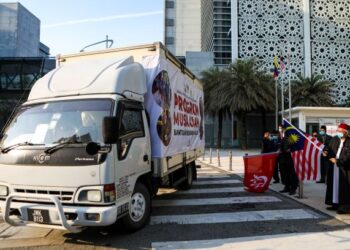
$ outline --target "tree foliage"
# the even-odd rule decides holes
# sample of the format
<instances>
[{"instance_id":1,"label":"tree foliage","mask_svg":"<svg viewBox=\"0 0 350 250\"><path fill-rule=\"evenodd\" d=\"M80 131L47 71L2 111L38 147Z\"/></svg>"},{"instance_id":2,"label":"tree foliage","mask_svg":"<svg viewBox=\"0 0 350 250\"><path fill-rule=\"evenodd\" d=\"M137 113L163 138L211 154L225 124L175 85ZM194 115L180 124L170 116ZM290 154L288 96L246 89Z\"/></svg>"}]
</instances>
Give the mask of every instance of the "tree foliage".
<instances>
[{"instance_id":1,"label":"tree foliage","mask_svg":"<svg viewBox=\"0 0 350 250\"><path fill-rule=\"evenodd\" d=\"M261 69L261 65L257 63L255 58L248 59L238 59L228 67L228 69L221 70L217 68L213 68L203 72L203 77L206 113L207 112L218 116L219 127L218 132L218 145L222 145L221 144L222 116L229 111L235 114L238 119L239 137L242 148L246 148L247 144L246 114L252 111L269 111L274 109L274 95L273 80L271 75Z\"/></svg>"},{"instance_id":2,"label":"tree foliage","mask_svg":"<svg viewBox=\"0 0 350 250\"><path fill-rule=\"evenodd\" d=\"M291 86L292 92L292 106L333 106L334 104L332 99L333 83L327 80L323 79L323 76L316 74L311 75L311 77L304 77L298 73L298 79L293 81Z\"/></svg>"}]
</instances>

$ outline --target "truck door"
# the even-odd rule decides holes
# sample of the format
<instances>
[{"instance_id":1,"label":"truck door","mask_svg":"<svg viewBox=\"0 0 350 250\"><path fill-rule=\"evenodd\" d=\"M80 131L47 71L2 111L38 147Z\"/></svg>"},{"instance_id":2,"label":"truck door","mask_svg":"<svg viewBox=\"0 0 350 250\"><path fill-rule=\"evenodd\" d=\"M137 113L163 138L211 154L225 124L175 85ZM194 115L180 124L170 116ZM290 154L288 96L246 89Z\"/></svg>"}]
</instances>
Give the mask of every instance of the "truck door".
<instances>
[{"instance_id":1,"label":"truck door","mask_svg":"<svg viewBox=\"0 0 350 250\"><path fill-rule=\"evenodd\" d=\"M116 181L117 204L121 206L118 209L118 215L123 215L128 208L128 203L131 196L138 176L143 173L150 171L150 163L151 157L150 152L149 136L144 109L142 104L135 101L123 100L118 102L117 111L117 116L119 121L118 126L119 127L118 134L119 138L114 152L117 157L115 176Z\"/></svg>"}]
</instances>

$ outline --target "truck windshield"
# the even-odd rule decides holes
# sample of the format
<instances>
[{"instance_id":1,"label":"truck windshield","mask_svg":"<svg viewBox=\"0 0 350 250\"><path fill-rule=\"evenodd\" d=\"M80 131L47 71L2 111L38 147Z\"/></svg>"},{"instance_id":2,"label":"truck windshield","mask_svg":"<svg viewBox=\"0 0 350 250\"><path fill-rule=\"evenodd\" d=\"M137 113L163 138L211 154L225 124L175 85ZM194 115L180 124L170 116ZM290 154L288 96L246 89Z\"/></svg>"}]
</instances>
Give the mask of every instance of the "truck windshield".
<instances>
[{"instance_id":1,"label":"truck windshield","mask_svg":"<svg viewBox=\"0 0 350 250\"><path fill-rule=\"evenodd\" d=\"M22 106L7 128L1 141L0 147L5 148L17 144L37 145L50 146L68 139L74 137L81 143L93 141L98 143L102 143L102 123L103 117L111 115L112 109L112 101L105 99L92 99L88 100L61 101Z\"/></svg>"}]
</instances>

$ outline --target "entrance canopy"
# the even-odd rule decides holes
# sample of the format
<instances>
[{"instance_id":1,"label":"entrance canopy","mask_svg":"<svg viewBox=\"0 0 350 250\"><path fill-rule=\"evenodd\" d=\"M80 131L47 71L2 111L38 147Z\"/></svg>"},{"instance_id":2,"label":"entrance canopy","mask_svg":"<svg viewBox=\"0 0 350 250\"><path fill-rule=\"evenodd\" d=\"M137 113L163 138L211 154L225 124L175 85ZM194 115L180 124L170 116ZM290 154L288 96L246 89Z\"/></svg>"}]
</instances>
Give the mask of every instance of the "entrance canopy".
<instances>
[{"instance_id":1,"label":"entrance canopy","mask_svg":"<svg viewBox=\"0 0 350 250\"><path fill-rule=\"evenodd\" d=\"M350 125L350 108L340 107L295 107L291 109L292 123L302 130L308 133L312 133L314 130L319 131L320 126L325 125L327 128L327 133L331 135L335 135L338 124L344 122ZM284 118L289 119L289 110L287 109L284 113Z\"/></svg>"}]
</instances>

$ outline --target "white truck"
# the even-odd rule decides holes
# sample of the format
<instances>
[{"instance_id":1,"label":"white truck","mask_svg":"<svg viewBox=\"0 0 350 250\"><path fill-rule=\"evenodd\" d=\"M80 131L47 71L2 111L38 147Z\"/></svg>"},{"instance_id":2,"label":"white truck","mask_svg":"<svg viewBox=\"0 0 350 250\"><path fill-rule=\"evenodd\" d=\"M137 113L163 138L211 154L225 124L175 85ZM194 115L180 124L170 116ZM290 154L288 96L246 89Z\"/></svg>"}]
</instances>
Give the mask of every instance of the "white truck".
<instances>
[{"instance_id":1,"label":"white truck","mask_svg":"<svg viewBox=\"0 0 350 250\"><path fill-rule=\"evenodd\" d=\"M130 231L134 231L144 226L150 215L152 197L156 195L159 186L165 184L186 189L190 188L196 176L195 159L204 153L204 118L202 85L187 68L159 43L138 46L81 53L57 57L57 67L35 83L26 102L20 106L1 134L0 173L0 214L7 223L14 226L34 226L68 230L72 232L79 232L86 227L111 225L120 219L125 228Z\"/></svg>"}]
</instances>

